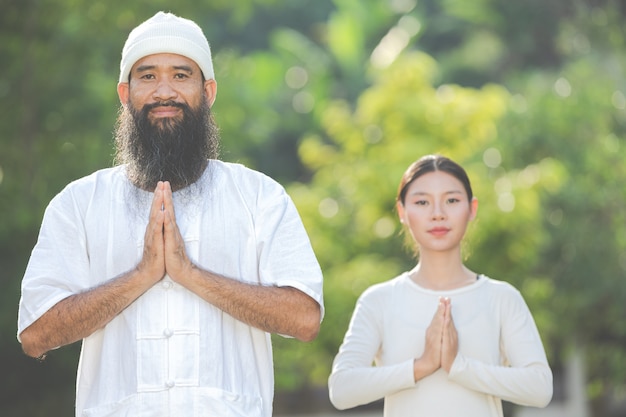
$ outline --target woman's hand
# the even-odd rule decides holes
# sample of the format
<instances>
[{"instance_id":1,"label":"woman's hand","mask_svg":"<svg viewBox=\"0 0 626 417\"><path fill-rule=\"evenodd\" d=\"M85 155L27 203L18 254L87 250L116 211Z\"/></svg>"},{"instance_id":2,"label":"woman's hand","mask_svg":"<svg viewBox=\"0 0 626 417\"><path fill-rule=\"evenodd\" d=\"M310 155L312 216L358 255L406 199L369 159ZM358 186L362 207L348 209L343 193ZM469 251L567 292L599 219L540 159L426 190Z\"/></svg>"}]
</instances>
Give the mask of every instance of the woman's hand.
<instances>
[{"instance_id":1,"label":"woman's hand","mask_svg":"<svg viewBox=\"0 0 626 417\"><path fill-rule=\"evenodd\" d=\"M449 373L458 351L458 336L451 313L451 303L450 299L441 297L439 303L437 310L426 332L426 338L424 352L422 356L414 361L414 379L417 381L435 372L437 369L442 368Z\"/></svg>"},{"instance_id":2,"label":"woman's hand","mask_svg":"<svg viewBox=\"0 0 626 417\"><path fill-rule=\"evenodd\" d=\"M449 373L458 352L458 336L451 313L451 307L450 300L446 299L447 301L445 310L442 336L441 355L441 366L445 371Z\"/></svg>"}]
</instances>

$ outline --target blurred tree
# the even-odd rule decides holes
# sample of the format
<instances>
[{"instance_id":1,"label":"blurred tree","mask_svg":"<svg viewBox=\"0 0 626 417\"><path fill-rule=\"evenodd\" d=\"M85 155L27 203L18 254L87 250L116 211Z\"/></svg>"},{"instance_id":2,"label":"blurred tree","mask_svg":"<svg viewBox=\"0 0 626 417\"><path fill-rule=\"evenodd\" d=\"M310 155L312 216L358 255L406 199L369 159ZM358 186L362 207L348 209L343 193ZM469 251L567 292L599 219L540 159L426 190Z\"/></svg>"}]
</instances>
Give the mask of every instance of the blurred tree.
<instances>
[{"instance_id":1,"label":"blurred tree","mask_svg":"<svg viewBox=\"0 0 626 417\"><path fill-rule=\"evenodd\" d=\"M625 220L623 207L626 203L624 187L626 151L626 102L623 91L623 79L612 74L613 69L600 61L578 60L570 63L557 73L533 77L518 97L518 113L512 113L501 130L507 146L503 151L504 163L515 166L521 162L541 159L550 156L559 160L567 174L560 192L541 195L543 228L551 237L536 248L539 257L530 269L536 275L549 278L553 286L550 304L543 307L552 311L549 339L554 353L564 358L573 343L586 349L589 381L588 391L594 402L594 415L606 415L603 410L611 396L623 389L626 378L626 358L623 347L626 343L626 311L622 301L626 296L626 242L621 231Z\"/></svg>"}]
</instances>

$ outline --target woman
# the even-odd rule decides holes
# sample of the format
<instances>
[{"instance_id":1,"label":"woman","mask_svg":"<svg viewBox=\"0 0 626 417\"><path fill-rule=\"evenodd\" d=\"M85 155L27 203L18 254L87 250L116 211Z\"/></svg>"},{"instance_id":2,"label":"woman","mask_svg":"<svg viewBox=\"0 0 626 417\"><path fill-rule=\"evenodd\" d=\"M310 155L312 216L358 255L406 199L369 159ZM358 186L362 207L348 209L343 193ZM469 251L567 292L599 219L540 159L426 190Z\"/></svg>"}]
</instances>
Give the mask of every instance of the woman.
<instances>
[{"instance_id":1,"label":"woman","mask_svg":"<svg viewBox=\"0 0 626 417\"><path fill-rule=\"evenodd\" d=\"M348 330L334 362L329 381L330 401L339 409L346 409L384 398L384 417L414 416L435 417L503 417L501 399L525 406L545 407L552 398L552 376L540 337L530 311L520 293L511 285L473 272L462 263L461 242L469 222L475 218L478 204L464 169L446 157L428 155L413 163L403 175L397 195L397 208L400 220L412 237L419 253L419 261L413 269L391 280L370 287L359 298Z\"/></svg>"}]
</instances>

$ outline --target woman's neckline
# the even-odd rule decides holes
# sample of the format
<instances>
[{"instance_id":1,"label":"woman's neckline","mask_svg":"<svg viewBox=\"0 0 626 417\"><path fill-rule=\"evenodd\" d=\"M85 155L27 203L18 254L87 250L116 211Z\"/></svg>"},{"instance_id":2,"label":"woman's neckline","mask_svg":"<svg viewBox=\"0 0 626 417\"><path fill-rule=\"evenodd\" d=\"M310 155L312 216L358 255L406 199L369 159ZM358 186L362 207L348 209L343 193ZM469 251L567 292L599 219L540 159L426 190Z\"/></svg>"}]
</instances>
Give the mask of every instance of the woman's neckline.
<instances>
[{"instance_id":1,"label":"woman's neckline","mask_svg":"<svg viewBox=\"0 0 626 417\"><path fill-rule=\"evenodd\" d=\"M422 285L414 280L411 275L411 271L406 271L403 275L412 285L421 290L426 292L435 293L454 293L466 291L474 288L481 285L486 281L486 277L482 274L478 273L475 280L469 281L465 284L449 288L430 288Z\"/></svg>"}]
</instances>

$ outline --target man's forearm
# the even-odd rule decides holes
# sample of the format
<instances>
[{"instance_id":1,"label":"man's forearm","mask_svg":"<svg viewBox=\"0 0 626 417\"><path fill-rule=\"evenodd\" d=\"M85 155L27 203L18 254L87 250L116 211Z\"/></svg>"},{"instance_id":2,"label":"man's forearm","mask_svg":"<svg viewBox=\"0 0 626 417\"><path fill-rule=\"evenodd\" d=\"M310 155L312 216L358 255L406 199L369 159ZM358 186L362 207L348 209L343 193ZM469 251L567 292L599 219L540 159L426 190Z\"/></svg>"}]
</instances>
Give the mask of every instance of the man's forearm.
<instances>
[{"instance_id":1,"label":"man's forearm","mask_svg":"<svg viewBox=\"0 0 626 417\"><path fill-rule=\"evenodd\" d=\"M107 324L151 286L141 276L141 272L135 269L94 288L70 296L60 301L20 334L20 338L24 352L31 357L38 358L43 356L49 351L58 347L73 343L86 337Z\"/></svg>"},{"instance_id":2,"label":"man's forearm","mask_svg":"<svg viewBox=\"0 0 626 417\"><path fill-rule=\"evenodd\" d=\"M296 288L290 287L262 286L238 281L194 267L186 279L181 284L215 306L242 322L270 333L274 333L294 337L303 341L311 341L316 338L320 328L321 314L319 303Z\"/></svg>"}]
</instances>

